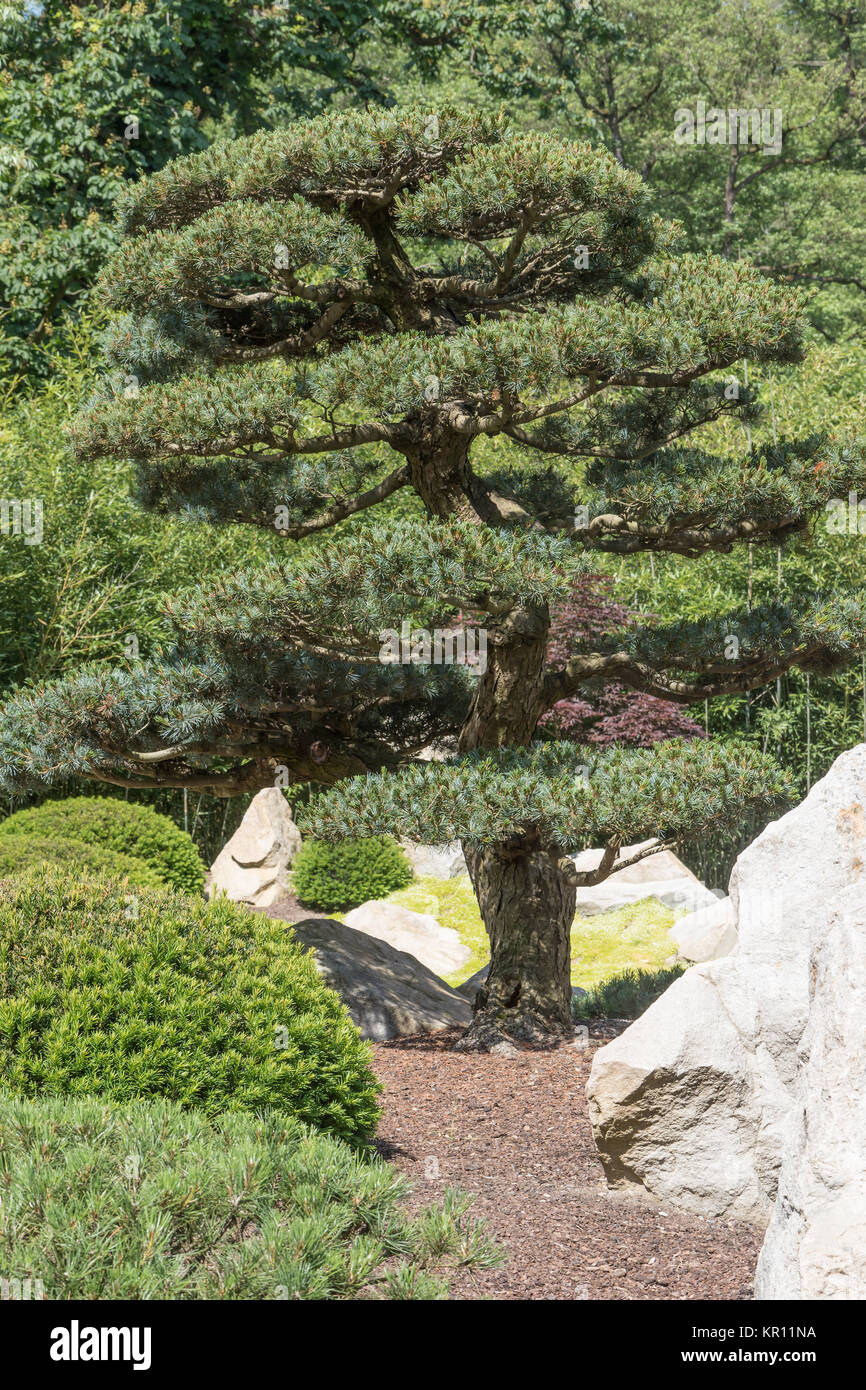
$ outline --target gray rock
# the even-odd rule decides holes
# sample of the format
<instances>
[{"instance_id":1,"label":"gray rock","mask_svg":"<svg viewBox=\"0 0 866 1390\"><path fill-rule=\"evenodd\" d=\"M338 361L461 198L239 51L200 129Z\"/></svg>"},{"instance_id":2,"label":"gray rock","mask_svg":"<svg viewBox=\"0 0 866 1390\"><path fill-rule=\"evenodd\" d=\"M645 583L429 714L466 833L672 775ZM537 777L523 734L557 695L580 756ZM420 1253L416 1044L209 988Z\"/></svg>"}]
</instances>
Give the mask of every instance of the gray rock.
<instances>
[{"instance_id":1,"label":"gray rock","mask_svg":"<svg viewBox=\"0 0 866 1390\"><path fill-rule=\"evenodd\" d=\"M616 1187L640 1186L697 1214L767 1223L776 1197L782 1155L794 1145L798 1049L809 1013L809 963L813 948L827 933L829 904L849 885L866 894L866 744L844 753L800 805L772 824L739 856L729 885L740 936L732 955L693 967L619 1037L595 1053L587 1088L591 1122L608 1180Z\"/></svg>"},{"instance_id":2,"label":"gray rock","mask_svg":"<svg viewBox=\"0 0 866 1390\"><path fill-rule=\"evenodd\" d=\"M408 953L395 949L385 941L365 934L328 918L310 918L297 923L293 929L301 942L314 951L319 972L340 997L365 1038L378 1041L456 1026L466 1027L471 1020L472 1010L466 999Z\"/></svg>"},{"instance_id":3,"label":"gray rock","mask_svg":"<svg viewBox=\"0 0 866 1390\"><path fill-rule=\"evenodd\" d=\"M283 792L278 787L267 787L255 795L236 833L221 851L208 873L205 888L206 898L224 894L233 900L262 908L271 906L291 892L288 870L302 843L300 833L292 818L290 807Z\"/></svg>"},{"instance_id":4,"label":"gray rock","mask_svg":"<svg viewBox=\"0 0 866 1390\"><path fill-rule=\"evenodd\" d=\"M404 838L401 843L416 877L428 876L443 879L451 879L468 873L465 859L459 840L443 845L434 846L421 844Z\"/></svg>"},{"instance_id":5,"label":"gray rock","mask_svg":"<svg viewBox=\"0 0 866 1390\"><path fill-rule=\"evenodd\" d=\"M651 898L674 910L695 911L712 904L714 896L672 851L666 850L647 856L633 865L616 871L600 884L577 888L577 912L585 916L612 910ZM592 871L598 867L603 853L602 849L589 849L571 857L580 872ZM619 859L624 860L653 845L654 841L649 840L621 848Z\"/></svg>"},{"instance_id":6,"label":"gray rock","mask_svg":"<svg viewBox=\"0 0 866 1390\"><path fill-rule=\"evenodd\" d=\"M471 1002L474 1002L476 996L481 986L486 979L489 972L489 963L476 972L457 987L457 991Z\"/></svg>"},{"instance_id":7,"label":"gray rock","mask_svg":"<svg viewBox=\"0 0 866 1390\"><path fill-rule=\"evenodd\" d=\"M416 912L386 900L371 900L346 914L346 923L357 931L386 941L396 949L410 953L440 977L457 971L471 960L472 951L462 943L458 933L453 929L442 926L431 914Z\"/></svg>"},{"instance_id":8,"label":"gray rock","mask_svg":"<svg viewBox=\"0 0 866 1390\"><path fill-rule=\"evenodd\" d=\"M576 908L579 914L589 916L627 906L653 898L673 911L683 910L690 913L712 906L717 900L711 891L698 882L685 878L650 881L643 883L618 882L619 875L615 874L610 878L595 886L577 887Z\"/></svg>"},{"instance_id":9,"label":"gray rock","mask_svg":"<svg viewBox=\"0 0 866 1390\"><path fill-rule=\"evenodd\" d=\"M615 872L613 877L617 883L643 884L680 879L690 880L694 884L698 884L699 880L676 855L673 851L664 850L647 856L633 865ZM579 871L590 871L597 868L603 855L603 849L589 849L571 857ZM649 840L621 847L618 859L625 860L642 850L651 848L655 841Z\"/></svg>"},{"instance_id":10,"label":"gray rock","mask_svg":"<svg viewBox=\"0 0 866 1390\"><path fill-rule=\"evenodd\" d=\"M679 958L691 962L701 962L719 959L731 953L737 943L737 935L733 904L730 898L725 897L710 905L679 919L670 930L670 934L677 945Z\"/></svg>"},{"instance_id":11,"label":"gray rock","mask_svg":"<svg viewBox=\"0 0 866 1390\"><path fill-rule=\"evenodd\" d=\"M844 889L831 908L828 931L812 952L809 1020L800 1044L795 1136L783 1159L777 1200L758 1262L755 1286L755 1298L771 1300L866 1300L866 1049L866 883Z\"/></svg>"}]
</instances>

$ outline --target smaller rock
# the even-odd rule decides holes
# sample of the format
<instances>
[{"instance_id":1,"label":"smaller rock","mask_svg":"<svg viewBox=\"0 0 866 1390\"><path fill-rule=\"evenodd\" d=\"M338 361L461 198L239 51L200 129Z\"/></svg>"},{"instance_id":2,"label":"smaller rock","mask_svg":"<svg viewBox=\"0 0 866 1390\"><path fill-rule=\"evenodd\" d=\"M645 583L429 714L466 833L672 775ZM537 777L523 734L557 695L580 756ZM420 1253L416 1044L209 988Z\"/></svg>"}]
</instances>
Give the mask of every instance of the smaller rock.
<instances>
[{"instance_id":1,"label":"smaller rock","mask_svg":"<svg viewBox=\"0 0 866 1390\"><path fill-rule=\"evenodd\" d=\"M416 912L386 900L372 900L346 914L345 923L355 930L387 942L397 950L409 953L438 975L443 977L459 970L472 959L472 951L463 944L456 930L442 926L431 914Z\"/></svg>"},{"instance_id":2,"label":"smaller rock","mask_svg":"<svg viewBox=\"0 0 866 1390\"><path fill-rule=\"evenodd\" d=\"M401 843L416 877L428 876L443 879L450 879L469 873L459 840L442 845L424 845L404 838Z\"/></svg>"},{"instance_id":3,"label":"smaller rock","mask_svg":"<svg viewBox=\"0 0 866 1390\"><path fill-rule=\"evenodd\" d=\"M619 875L615 874L610 878L595 886L577 888L576 910L579 915L588 916L613 910L653 898L673 911L684 910L690 913L713 905L717 900L712 892L697 881L681 878L640 883L617 882Z\"/></svg>"},{"instance_id":4,"label":"smaller rock","mask_svg":"<svg viewBox=\"0 0 866 1390\"><path fill-rule=\"evenodd\" d=\"M467 1027L473 1013L467 1001L412 955L395 949L385 941L368 935L329 918L308 918L297 923L293 929L297 938L314 952L319 973L340 997L364 1037L376 1041L434 1031L454 1026Z\"/></svg>"},{"instance_id":5,"label":"smaller rock","mask_svg":"<svg viewBox=\"0 0 866 1390\"><path fill-rule=\"evenodd\" d=\"M695 884L699 883L698 879L672 851L664 850L646 856L635 864L616 872L613 877L620 883L640 884L684 878ZM599 848L587 850L571 857L577 868L584 872L596 869L601 861L603 850ZM651 848L655 841L649 840L621 848L618 858L625 861L643 850Z\"/></svg>"},{"instance_id":6,"label":"smaller rock","mask_svg":"<svg viewBox=\"0 0 866 1390\"><path fill-rule=\"evenodd\" d=\"M457 987L457 991L473 1003L480 987L486 979L489 972L489 963L476 972Z\"/></svg>"},{"instance_id":7,"label":"smaller rock","mask_svg":"<svg viewBox=\"0 0 866 1390\"><path fill-rule=\"evenodd\" d=\"M290 807L282 791L276 787L267 787L255 795L236 832L223 848L208 873L205 886L205 896L209 898L222 893L234 901L247 903L258 908L269 907L291 893L288 869L302 844L300 832L292 819Z\"/></svg>"},{"instance_id":8,"label":"smaller rock","mask_svg":"<svg viewBox=\"0 0 866 1390\"><path fill-rule=\"evenodd\" d=\"M684 961L701 962L718 959L730 954L737 942L737 936L734 907L730 898L723 898L708 906L691 913L678 920L669 931L677 945L679 955Z\"/></svg>"},{"instance_id":9,"label":"smaller rock","mask_svg":"<svg viewBox=\"0 0 866 1390\"><path fill-rule=\"evenodd\" d=\"M670 909L692 912L711 904L715 897L671 850L664 850L647 856L629 867L616 871L599 884L577 888L577 913L587 916L612 910L654 897ZM603 853L602 849L589 849L571 857L580 872L592 871L598 867ZM642 850L650 848L656 841L650 840L622 847L618 859L625 860Z\"/></svg>"}]
</instances>

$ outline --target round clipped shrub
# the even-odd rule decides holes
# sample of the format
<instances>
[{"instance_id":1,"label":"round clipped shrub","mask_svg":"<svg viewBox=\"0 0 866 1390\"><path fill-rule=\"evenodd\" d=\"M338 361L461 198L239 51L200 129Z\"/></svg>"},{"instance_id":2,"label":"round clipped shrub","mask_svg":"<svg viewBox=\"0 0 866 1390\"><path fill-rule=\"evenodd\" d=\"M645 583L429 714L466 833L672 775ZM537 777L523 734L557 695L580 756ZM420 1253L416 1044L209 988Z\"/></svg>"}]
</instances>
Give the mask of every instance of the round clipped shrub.
<instances>
[{"instance_id":1,"label":"round clipped shrub","mask_svg":"<svg viewBox=\"0 0 866 1390\"><path fill-rule=\"evenodd\" d=\"M336 994L324 985L313 962L286 925L221 898L209 905L165 890L140 889L131 898L127 886L105 878L43 868L0 883L0 1076L5 1089L24 1097L102 1093L119 1100L162 1096L211 1115L270 1107L356 1142L370 1133L377 1119L377 1083L370 1070L369 1051Z\"/></svg>"},{"instance_id":2,"label":"round clipped shrub","mask_svg":"<svg viewBox=\"0 0 866 1390\"><path fill-rule=\"evenodd\" d=\"M29 868L45 864L66 867L67 871L81 869L104 873L110 877L127 880L130 885L138 887L161 887L161 879L155 870L142 860L78 840L58 840L23 834L8 834L0 837L0 877L19 875Z\"/></svg>"},{"instance_id":3,"label":"round clipped shrub","mask_svg":"<svg viewBox=\"0 0 866 1390\"><path fill-rule=\"evenodd\" d=\"M58 841L73 839L142 860L154 870L163 884L185 892L199 893L203 891L205 867L192 838L167 817L146 806L110 797L76 797L48 802L16 812L0 825L0 837L25 834Z\"/></svg>"},{"instance_id":4,"label":"round clipped shrub","mask_svg":"<svg viewBox=\"0 0 866 1390\"><path fill-rule=\"evenodd\" d=\"M340 910L385 897L392 892L405 887L411 882L412 872L406 855L394 841L385 836L333 843L312 840L305 842L292 864L292 878L296 895L303 904L326 910Z\"/></svg>"}]
</instances>

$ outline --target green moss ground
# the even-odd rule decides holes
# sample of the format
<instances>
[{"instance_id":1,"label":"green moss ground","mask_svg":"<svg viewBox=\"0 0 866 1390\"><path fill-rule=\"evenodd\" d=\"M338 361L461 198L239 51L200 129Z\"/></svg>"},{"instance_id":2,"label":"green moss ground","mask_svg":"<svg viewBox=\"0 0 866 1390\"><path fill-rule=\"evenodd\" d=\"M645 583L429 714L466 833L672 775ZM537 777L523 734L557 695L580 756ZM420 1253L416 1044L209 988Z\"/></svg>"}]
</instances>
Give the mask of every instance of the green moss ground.
<instances>
[{"instance_id":1,"label":"green moss ground","mask_svg":"<svg viewBox=\"0 0 866 1390\"><path fill-rule=\"evenodd\" d=\"M657 970L675 951L675 945L668 933L676 914L653 900L646 901L589 917L576 916L571 935L572 963L572 983L587 988L601 984L629 968ZM442 925L455 929L473 953L471 961L459 971L447 977L448 984L459 985L489 961L488 940L468 877L462 876L448 881L429 877L420 878L407 888L391 894L389 900L415 911L431 913Z\"/></svg>"}]
</instances>

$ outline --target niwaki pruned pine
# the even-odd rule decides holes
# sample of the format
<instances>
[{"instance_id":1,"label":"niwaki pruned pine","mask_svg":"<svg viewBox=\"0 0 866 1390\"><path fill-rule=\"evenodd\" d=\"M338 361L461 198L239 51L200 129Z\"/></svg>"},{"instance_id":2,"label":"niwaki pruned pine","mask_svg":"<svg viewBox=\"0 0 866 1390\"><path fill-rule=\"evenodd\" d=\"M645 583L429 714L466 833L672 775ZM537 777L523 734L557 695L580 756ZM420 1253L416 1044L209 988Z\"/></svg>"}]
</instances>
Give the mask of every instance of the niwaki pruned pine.
<instances>
[{"instance_id":1,"label":"niwaki pruned pine","mask_svg":"<svg viewBox=\"0 0 866 1390\"><path fill-rule=\"evenodd\" d=\"M104 275L104 295L115 311L105 386L75 427L80 460L109 455L135 458L146 506L272 529L275 555L269 567L178 598L168 610L175 637L155 659L116 670L92 665L55 684L25 689L0 715L0 774L11 789L34 789L75 774L130 788L185 787L231 795L277 782L325 784L309 825L323 838L401 834L462 839L493 955L464 1046L491 1046L505 1035L541 1043L570 1032L569 937L577 884L622 868L621 845L654 837L660 846L778 800L785 780L755 752L676 742L636 751L548 743L537 732L545 713L596 680L685 704L755 689L793 667L819 673L843 666L865 646L865 600L819 593L804 612L779 604L696 623L587 638L558 665L546 661L551 607L598 564L598 553L670 552L693 557L745 543L776 546L805 531L830 498L866 489L864 453L821 438L782 441L732 461L703 452L693 432L727 414L753 419L758 403L731 379L739 362L795 362L801 354L801 296L742 262L678 252L676 232L651 214L640 178L592 146L512 131L502 116L420 108L327 115L197 153L126 189L120 214L127 239ZM417 621L446 627L458 612L487 633L484 661L382 660L382 635ZM606 847L599 869L581 878L567 854L589 840ZM539 454L550 461L548 495L519 481ZM432 742L455 751L433 767L420 756Z\"/></svg>"}]
</instances>

